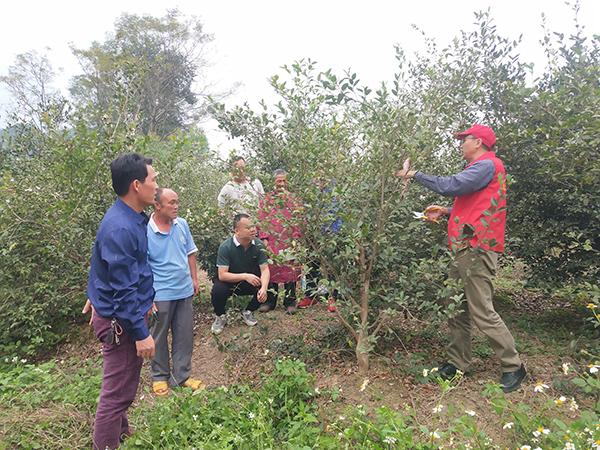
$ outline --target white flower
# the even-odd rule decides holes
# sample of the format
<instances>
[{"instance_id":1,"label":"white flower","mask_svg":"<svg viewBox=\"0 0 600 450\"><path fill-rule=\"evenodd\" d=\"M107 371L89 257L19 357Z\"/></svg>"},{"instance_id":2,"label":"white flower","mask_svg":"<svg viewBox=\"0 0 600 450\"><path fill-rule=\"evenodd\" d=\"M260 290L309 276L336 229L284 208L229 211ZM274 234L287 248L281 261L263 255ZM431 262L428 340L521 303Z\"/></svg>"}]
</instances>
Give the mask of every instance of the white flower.
<instances>
[{"instance_id":1,"label":"white flower","mask_svg":"<svg viewBox=\"0 0 600 450\"><path fill-rule=\"evenodd\" d=\"M511 428L515 425L514 424L513 422L509 422L505 424L504 423L503 428L504 430L509 429L513 429Z\"/></svg>"},{"instance_id":2,"label":"white flower","mask_svg":"<svg viewBox=\"0 0 600 450\"><path fill-rule=\"evenodd\" d=\"M253 412L249 412L248 414L248 418L251 420L253 420L255 418L255 414Z\"/></svg>"},{"instance_id":3,"label":"white flower","mask_svg":"<svg viewBox=\"0 0 600 450\"><path fill-rule=\"evenodd\" d=\"M465 413L472 417L475 416L476 416L476 412L472 410L465 410Z\"/></svg>"},{"instance_id":4,"label":"white flower","mask_svg":"<svg viewBox=\"0 0 600 450\"><path fill-rule=\"evenodd\" d=\"M321 393L319 388L317 386L314 391L315 393L315 394L319 395ZM272 403L272 400L271 401Z\"/></svg>"},{"instance_id":5,"label":"white flower","mask_svg":"<svg viewBox=\"0 0 600 450\"><path fill-rule=\"evenodd\" d=\"M575 450L576 448L574 444L570 442L566 442L563 450Z\"/></svg>"},{"instance_id":6,"label":"white flower","mask_svg":"<svg viewBox=\"0 0 600 450\"><path fill-rule=\"evenodd\" d=\"M562 364L562 368L563 374L567 375L569 371L570 367L570 363L567 362Z\"/></svg>"},{"instance_id":7,"label":"white flower","mask_svg":"<svg viewBox=\"0 0 600 450\"><path fill-rule=\"evenodd\" d=\"M27 360L26 359L22 359L19 361L23 364L27 363Z\"/></svg>"},{"instance_id":8,"label":"white flower","mask_svg":"<svg viewBox=\"0 0 600 450\"><path fill-rule=\"evenodd\" d=\"M564 404L567 399L563 396L558 397L560 398L554 400L554 402L556 405L560 405Z\"/></svg>"},{"instance_id":9,"label":"white flower","mask_svg":"<svg viewBox=\"0 0 600 450\"><path fill-rule=\"evenodd\" d=\"M396 438L389 436L388 436L384 438L383 442L387 444L395 444L397 440L396 439Z\"/></svg>"},{"instance_id":10,"label":"white flower","mask_svg":"<svg viewBox=\"0 0 600 450\"><path fill-rule=\"evenodd\" d=\"M345 420L345 417L341 415L339 417L340 422L341 421Z\"/></svg>"},{"instance_id":11,"label":"white flower","mask_svg":"<svg viewBox=\"0 0 600 450\"><path fill-rule=\"evenodd\" d=\"M269 349L265 349L264 352L264 356L267 356L268 355L270 351Z\"/></svg>"},{"instance_id":12,"label":"white flower","mask_svg":"<svg viewBox=\"0 0 600 450\"><path fill-rule=\"evenodd\" d=\"M424 376L422 377L427 377L429 373L428 369L423 369L422 375Z\"/></svg>"},{"instance_id":13,"label":"white flower","mask_svg":"<svg viewBox=\"0 0 600 450\"><path fill-rule=\"evenodd\" d=\"M431 373L439 372L438 371L438 367L435 367L431 369L430 372Z\"/></svg>"},{"instance_id":14,"label":"white flower","mask_svg":"<svg viewBox=\"0 0 600 450\"><path fill-rule=\"evenodd\" d=\"M520 447L519 450L531 450L531 446L527 445L524 445Z\"/></svg>"},{"instance_id":15,"label":"white flower","mask_svg":"<svg viewBox=\"0 0 600 450\"><path fill-rule=\"evenodd\" d=\"M435 414L440 413L443 409L443 405L439 404L433 408L432 412Z\"/></svg>"},{"instance_id":16,"label":"white flower","mask_svg":"<svg viewBox=\"0 0 600 450\"><path fill-rule=\"evenodd\" d=\"M536 430L531 433L535 436L534 437L538 438L542 435L546 435L550 433L550 430L542 427L541 425L537 430Z\"/></svg>"},{"instance_id":17,"label":"white flower","mask_svg":"<svg viewBox=\"0 0 600 450\"><path fill-rule=\"evenodd\" d=\"M192 417L194 421L197 421L198 417L198 416L194 414Z\"/></svg>"},{"instance_id":18,"label":"white flower","mask_svg":"<svg viewBox=\"0 0 600 450\"><path fill-rule=\"evenodd\" d=\"M541 382L537 382L534 388L534 392L538 392L540 393L544 392L544 390L549 388L549 386L540 381Z\"/></svg>"},{"instance_id":19,"label":"white flower","mask_svg":"<svg viewBox=\"0 0 600 450\"><path fill-rule=\"evenodd\" d=\"M591 365L588 365L589 369L589 371L591 374L595 374L598 373L599 369L600 369L600 365L593 364L589 364Z\"/></svg>"},{"instance_id":20,"label":"white flower","mask_svg":"<svg viewBox=\"0 0 600 450\"><path fill-rule=\"evenodd\" d=\"M360 392L363 392L366 388L369 383L369 379L365 378L360 388Z\"/></svg>"},{"instance_id":21,"label":"white flower","mask_svg":"<svg viewBox=\"0 0 600 450\"><path fill-rule=\"evenodd\" d=\"M439 433L438 434L438 430L436 430L430 433L430 437L432 437L434 439L439 439L441 437Z\"/></svg>"},{"instance_id":22,"label":"white flower","mask_svg":"<svg viewBox=\"0 0 600 450\"><path fill-rule=\"evenodd\" d=\"M571 411L575 411L579 409L579 407L577 403L573 397L572 396L570 403L569 408Z\"/></svg>"}]
</instances>

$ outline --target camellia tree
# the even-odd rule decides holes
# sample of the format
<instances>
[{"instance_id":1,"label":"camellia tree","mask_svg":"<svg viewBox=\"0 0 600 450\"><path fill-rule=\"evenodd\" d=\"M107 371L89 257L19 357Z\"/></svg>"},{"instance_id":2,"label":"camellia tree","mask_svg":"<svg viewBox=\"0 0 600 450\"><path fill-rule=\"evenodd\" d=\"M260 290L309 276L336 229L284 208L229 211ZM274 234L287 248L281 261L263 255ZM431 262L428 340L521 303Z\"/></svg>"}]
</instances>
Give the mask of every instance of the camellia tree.
<instances>
[{"instance_id":1,"label":"camellia tree","mask_svg":"<svg viewBox=\"0 0 600 450\"><path fill-rule=\"evenodd\" d=\"M84 73L73 78L71 93L80 109L95 127L101 125L108 115L112 120L131 121L136 123L137 131L146 135L167 136L181 129L186 129L206 114L206 104L203 100L209 95L208 88L199 86L207 62L204 58L206 48L213 37L204 32L202 23L196 18L185 19L178 11L170 11L162 18L124 14L117 20L114 30L103 43L94 42L89 49L72 49L79 62ZM215 96L222 95L215 92L210 93Z\"/></svg>"},{"instance_id":2,"label":"camellia tree","mask_svg":"<svg viewBox=\"0 0 600 450\"><path fill-rule=\"evenodd\" d=\"M291 187L299 203L295 224L302 228L302 236L293 243L290 251L304 264L316 263L324 269L321 282L331 291L338 289L341 297L336 314L355 342L356 355L360 369L368 370L369 354L380 332L398 311L441 310L435 299L448 292L440 277L425 290L418 284L433 273L444 273L431 265L441 264L438 259L427 259L432 251L428 238L435 243L442 242L440 229L417 222L412 218L411 209L415 201L407 196L408 186L394 177L394 169L410 156L426 157L423 142L435 137L419 128L410 110L396 107L385 85L375 92L361 85L355 74L349 74L339 78L331 72L318 72L313 61L303 61L285 69L290 80L272 79L272 84L282 99L272 112L255 113L245 106L229 111L217 106L215 113L224 128L241 137L265 172L282 166L290 173ZM438 243L433 252L445 254Z\"/></svg>"},{"instance_id":3,"label":"camellia tree","mask_svg":"<svg viewBox=\"0 0 600 450\"><path fill-rule=\"evenodd\" d=\"M477 13L478 24L473 32L463 32L446 48L440 50L433 41L427 40L428 52L410 61L397 49L399 69L391 85L382 84L376 91L360 84L357 75L349 72L339 77L330 71L318 71L314 62L307 59L285 67L285 75L272 77L271 83L281 100L271 107L263 103L261 111L254 111L247 105L229 110L216 104L214 113L223 128L242 140L247 150L266 173L280 167L289 171L292 189L303 202L300 222L304 232L294 250L304 264L316 260L324 270L321 282L341 293L337 316L354 340L359 367L365 371L369 365L369 354L377 337L392 317L400 312L425 316L430 323L449 314L462 298L444 277L450 253L445 249L445 224L424 224L413 219L412 212L440 199L424 190L406 186L392 175L410 157L417 169L447 175L456 172L462 165L452 133L480 121L496 127L511 122L515 106L530 92L525 86L527 66L520 63L515 52L518 42L500 37L488 13ZM438 300L443 298L454 299L443 307Z\"/></svg>"}]
</instances>

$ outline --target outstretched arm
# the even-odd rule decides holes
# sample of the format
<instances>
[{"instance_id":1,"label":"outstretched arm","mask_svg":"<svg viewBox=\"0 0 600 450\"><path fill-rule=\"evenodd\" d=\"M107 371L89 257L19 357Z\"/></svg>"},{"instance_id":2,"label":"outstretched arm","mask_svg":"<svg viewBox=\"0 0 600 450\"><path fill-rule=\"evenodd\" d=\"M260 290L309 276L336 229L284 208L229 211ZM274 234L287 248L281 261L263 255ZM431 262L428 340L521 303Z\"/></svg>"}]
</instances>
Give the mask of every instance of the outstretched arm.
<instances>
[{"instance_id":1,"label":"outstretched arm","mask_svg":"<svg viewBox=\"0 0 600 450\"><path fill-rule=\"evenodd\" d=\"M396 175L405 178L414 178L418 183L431 190L441 195L452 197L467 195L480 190L487 186L492 180L495 170L493 162L489 160L483 160L475 163L459 173L451 176L438 176L412 171L399 171Z\"/></svg>"}]
</instances>

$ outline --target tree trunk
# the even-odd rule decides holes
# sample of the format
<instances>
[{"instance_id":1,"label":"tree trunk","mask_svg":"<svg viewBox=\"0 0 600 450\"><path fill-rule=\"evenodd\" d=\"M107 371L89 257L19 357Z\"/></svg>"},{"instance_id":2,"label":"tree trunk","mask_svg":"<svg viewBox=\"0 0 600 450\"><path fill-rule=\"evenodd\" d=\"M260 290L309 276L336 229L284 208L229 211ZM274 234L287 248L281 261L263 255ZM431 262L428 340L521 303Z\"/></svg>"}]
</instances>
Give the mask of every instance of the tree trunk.
<instances>
[{"instance_id":1,"label":"tree trunk","mask_svg":"<svg viewBox=\"0 0 600 450\"><path fill-rule=\"evenodd\" d=\"M369 369L369 352L368 337L365 333L361 331L358 337L357 343L355 351L359 369L360 374L366 374Z\"/></svg>"}]
</instances>

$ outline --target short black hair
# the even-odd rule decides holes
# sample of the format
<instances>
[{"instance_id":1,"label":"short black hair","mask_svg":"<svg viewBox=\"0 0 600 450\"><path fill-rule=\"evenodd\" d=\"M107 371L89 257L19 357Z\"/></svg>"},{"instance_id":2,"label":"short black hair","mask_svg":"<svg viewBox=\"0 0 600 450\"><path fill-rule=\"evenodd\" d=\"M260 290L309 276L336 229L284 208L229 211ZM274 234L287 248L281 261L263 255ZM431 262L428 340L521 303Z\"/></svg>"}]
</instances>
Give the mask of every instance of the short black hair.
<instances>
[{"instance_id":1,"label":"short black hair","mask_svg":"<svg viewBox=\"0 0 600 450\"><path fill-rule=\"evenodd\" d=\"M246 162L245 158L242 156L235 156L231 161L231 166L232 166L237 162L241 160L244 160L242 161Z\"/></svg>"},{"instance_id":2,"label":"short black hair","mask_svg":"<svg viewBox=\"0 0 600 450\"><path fill-rule=\"evenodd\" d=\"M244 213L236 213L233 219L233 228L234 232L239 224L239 222L244 218L250 218L250 216L248 214Z\"/></svg>"},{"instance_id":3,"label":"short black hair","mask_svg":"<svg viewBox=\"0 0 600 450\"><path fill-rule=\"evenodd\" d=\"M132 181L137 180L143 183L148 175L147 165L152 165L152 159L143 156L137 153L127 153L119 156L111 162L110 166L112 181L112 185L115 192L118 196L123 196L127 194Z\"/></svg>"}]
</instances>

